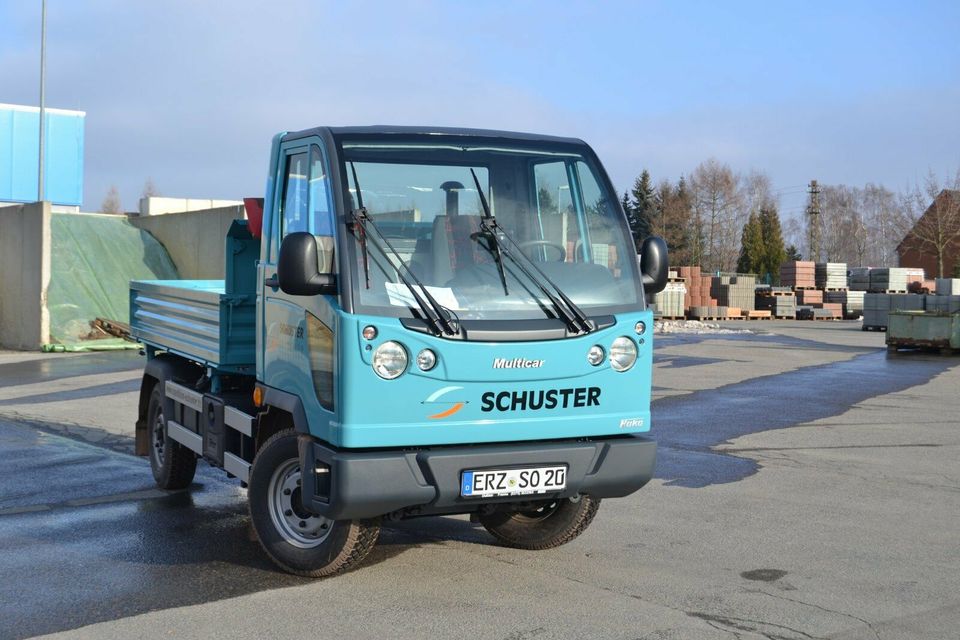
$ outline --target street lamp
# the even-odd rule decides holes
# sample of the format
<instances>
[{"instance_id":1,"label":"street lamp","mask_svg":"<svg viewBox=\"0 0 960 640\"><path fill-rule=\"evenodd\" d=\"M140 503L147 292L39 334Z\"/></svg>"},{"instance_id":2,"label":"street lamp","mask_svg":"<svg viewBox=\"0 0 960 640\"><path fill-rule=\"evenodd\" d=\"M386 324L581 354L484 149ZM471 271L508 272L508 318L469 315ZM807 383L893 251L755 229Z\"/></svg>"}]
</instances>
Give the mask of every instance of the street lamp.
<instances>
[{"instance_id":1,"label":"street lamp","mask_svg":"<svg viewBox=\"0 0 960 640\"><path fill-rule=\"evenodd\" d=\"M40 100L39 123L39 159L38 182L38 201L43 201L45 193L44 188L45 123L45 33L46 11L46 4L45 0L41 0L41 29L40 52Z\"/></svg>"}]
</instances>

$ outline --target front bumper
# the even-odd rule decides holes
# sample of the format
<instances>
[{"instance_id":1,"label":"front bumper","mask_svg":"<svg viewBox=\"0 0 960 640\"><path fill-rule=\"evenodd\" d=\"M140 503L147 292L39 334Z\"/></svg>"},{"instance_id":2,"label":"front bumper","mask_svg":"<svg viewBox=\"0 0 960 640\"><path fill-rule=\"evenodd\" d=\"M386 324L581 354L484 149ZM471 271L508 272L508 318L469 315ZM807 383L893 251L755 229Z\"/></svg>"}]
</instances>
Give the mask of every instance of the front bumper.
<instances>
[{"instance_id":1,"label":"front bumper","mask_svg":"<svg viewBox=\"0 0 960 640\"><path fill-rule=\"evenodd\" d=\"M414 450L352 451L335 449L303 434L299 442L302 476L302 499L305 509L335 520L371 518L413 508L415 514L470 512L482 504L571 496L583 494L599 498L624 497L643 487L652 477L655 461L656 443L651 439L634 435L567 441L450 446ZM563 464L568 466L566 490L558 493L494 498L461 498L460 493L461 472L468 469L503 468Z\"/></svg>"}]
</instances>

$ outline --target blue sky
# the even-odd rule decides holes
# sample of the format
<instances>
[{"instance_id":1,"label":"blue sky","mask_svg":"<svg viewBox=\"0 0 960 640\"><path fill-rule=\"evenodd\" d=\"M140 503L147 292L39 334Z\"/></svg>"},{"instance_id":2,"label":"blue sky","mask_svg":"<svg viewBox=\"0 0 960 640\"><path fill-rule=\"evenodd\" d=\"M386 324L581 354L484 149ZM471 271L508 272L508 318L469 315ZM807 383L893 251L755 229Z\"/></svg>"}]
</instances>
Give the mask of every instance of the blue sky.
<instances>
[{"instance_id":1,"label":"blue sky","mask_svg":"<svg viewBox=\"0 0 960 640\"><path fill-rule=\"evenodd\" d=\"M97 209L111 183L119 186L125 207L133 209L148 175L165 196L235 198L262 192L271 134L325 124L431 124L524 130L582 137L595 147L619 189L626 188L644 166L658 179L677 179L711 155L740 171L763 170L770 175L788 214L803 206L802 185L814 177L827 184L881 183L895 190L905 188L932 170L945 177L960 166L960 2L362 2L151 2L48 0L47 105L87 111L85 209ZM35 104L38 98L39 0L0 3L0 102Z\"/></svg>"}]
</instances>

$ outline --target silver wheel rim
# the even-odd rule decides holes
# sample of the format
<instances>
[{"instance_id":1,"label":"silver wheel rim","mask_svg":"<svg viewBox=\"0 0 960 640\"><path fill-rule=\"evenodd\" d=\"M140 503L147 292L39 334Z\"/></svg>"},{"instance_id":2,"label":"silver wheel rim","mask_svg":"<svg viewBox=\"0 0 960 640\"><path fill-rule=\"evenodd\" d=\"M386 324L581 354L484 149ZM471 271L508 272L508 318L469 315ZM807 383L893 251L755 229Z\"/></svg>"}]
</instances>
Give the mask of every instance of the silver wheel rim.
<instances>
[{"instance_id":1,"label":"silver wheel rim","mask_svg":"<svg viewBox=\"0 0 960 640\"><path fill-rule=\"evenodd\" d=\"M158 466L162 466L164 462L165 448L165 422L162 408L157 412L152 429L152 444L151 453Z\"/></svg>"},{"instance_id":2,"label":"silver wheel rim","mask_svg":"<svg viewBox=\"0 0 960 640\"><path fill-rule=\"evenodd\" d=\"M329 536L333 521L314 514L307 513L302 506L300 497L301 487L301 473L298 459L294 458L281 463L273 472L268 488L268 507L273 524L284 540L293 546L305 549L319 546Z\"/></svg>"}]
</instances>

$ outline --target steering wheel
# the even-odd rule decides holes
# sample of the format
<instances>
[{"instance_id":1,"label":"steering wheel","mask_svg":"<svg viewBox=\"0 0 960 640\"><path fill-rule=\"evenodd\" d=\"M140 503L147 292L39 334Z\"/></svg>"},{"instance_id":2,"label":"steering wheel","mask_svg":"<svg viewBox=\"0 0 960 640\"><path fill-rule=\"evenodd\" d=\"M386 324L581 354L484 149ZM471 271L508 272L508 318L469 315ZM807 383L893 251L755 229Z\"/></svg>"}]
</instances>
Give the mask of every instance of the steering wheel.
<instances>
[{"instance_id":1,"label":"steering wheel","mask_svg":"<svg viewBox=\"0 0 960 640\"><path fill-rule=\"evenodd\" d=\"M566 249L560 244L547 240L530 240L519 243L519 247L530 259L534 259L534 256L526 249L536 247L541 247L553 249L558 252L559 256L557 261L564 262L566 257Z\"/></svg>"}]
</instances>

